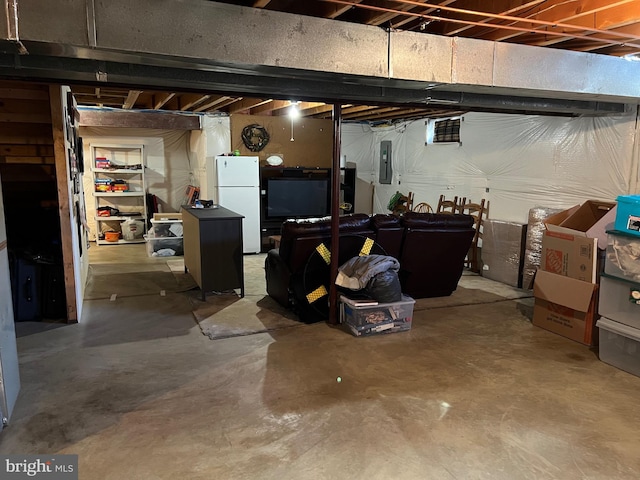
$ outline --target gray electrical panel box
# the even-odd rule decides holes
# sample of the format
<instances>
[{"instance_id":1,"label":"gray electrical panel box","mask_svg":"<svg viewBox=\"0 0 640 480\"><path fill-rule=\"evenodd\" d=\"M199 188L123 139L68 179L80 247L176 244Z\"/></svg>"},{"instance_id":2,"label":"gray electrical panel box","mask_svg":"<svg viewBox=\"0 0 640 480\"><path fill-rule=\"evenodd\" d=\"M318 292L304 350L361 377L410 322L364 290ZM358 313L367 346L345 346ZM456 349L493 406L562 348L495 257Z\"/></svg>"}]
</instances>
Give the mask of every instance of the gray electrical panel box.
<instances>
[{"instance_id":1,"label":"gray electrical panel box","mask_svg":"<svg viewBox=\"0 0 640 480\"><path fill-rule=\"evenodd\" d=\"M391 184L392 174L392 141L382 141L380 144L380 155L379 178L379 184Z\"/></svg>"}]
</instances>

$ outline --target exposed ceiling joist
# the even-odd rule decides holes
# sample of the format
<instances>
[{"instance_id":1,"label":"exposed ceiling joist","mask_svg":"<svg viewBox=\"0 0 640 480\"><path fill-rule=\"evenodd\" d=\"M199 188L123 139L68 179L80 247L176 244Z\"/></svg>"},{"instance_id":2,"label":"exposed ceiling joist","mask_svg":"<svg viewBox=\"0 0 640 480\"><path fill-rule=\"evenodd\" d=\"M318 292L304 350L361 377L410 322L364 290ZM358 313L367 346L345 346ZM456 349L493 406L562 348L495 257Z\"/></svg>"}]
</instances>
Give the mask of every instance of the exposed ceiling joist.
<instances>
[{"instance_id":1,"label":"exposed ceiling joist","mask_svg":"<svg viewBox=\"0 0 640 480\"><path fill-rule=\"evenodd\" d=\"M175 92L171 92L171 93L162 94L158 96L156 101L155 102L154 109L158 110L162 108L167 102L173 98L176 94Z\"/></svg>"},{"instance_id":2,"label":"exposed ceiling joist","mask_svg":"<svg viewBox=\"0 0 640 480\"><path fill-rule=\"evenodd\" d=\"M122 108L126 110L131 109L132 109L136 102L138 98L143 92L140 90L130 90L123 104Z\"/></svg>"}]
</instances>

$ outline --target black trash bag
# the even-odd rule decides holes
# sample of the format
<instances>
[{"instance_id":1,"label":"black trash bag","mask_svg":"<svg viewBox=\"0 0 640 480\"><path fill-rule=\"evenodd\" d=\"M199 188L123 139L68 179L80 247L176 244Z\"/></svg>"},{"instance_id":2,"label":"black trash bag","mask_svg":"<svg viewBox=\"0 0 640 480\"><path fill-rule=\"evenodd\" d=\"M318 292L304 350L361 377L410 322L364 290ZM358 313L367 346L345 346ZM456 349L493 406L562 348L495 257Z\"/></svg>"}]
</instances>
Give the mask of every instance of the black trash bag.
<instances>
[{"instance_id":1,"label":"black trash bag","mask_svg":"<svg viewBox=\"0 0 640 480\"><path fill-rule=\"evenodd\" d=\"M398 275L396 271L392 269L388 269L373 276L367 284L364 290L367 295L381 303L390 303L397 302L402 300L402 294L401 287Z\"/></svg>"},{"instance_id":2,"label":"black trash bag","mask_svg":"<svg viewBox=\"0 0 640 480\"><path fill-rule=\"evenodd\" d=\"M382 303L396 302L402 300L402 294L398 274L400 265L398 260L393 257L384 255L366 255L352 258L339 267L338 275L335 283L340 287L356 291L365 296Z\"/></svg>"}]
</instances>

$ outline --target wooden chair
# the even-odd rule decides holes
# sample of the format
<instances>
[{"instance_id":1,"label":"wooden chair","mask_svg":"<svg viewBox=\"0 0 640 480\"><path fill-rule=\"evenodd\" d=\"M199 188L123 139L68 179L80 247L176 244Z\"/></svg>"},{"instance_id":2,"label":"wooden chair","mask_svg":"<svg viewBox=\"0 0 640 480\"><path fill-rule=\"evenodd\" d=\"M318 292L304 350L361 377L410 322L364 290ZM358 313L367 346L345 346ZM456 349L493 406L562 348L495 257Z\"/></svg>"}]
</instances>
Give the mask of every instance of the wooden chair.
<instances>
[{"instance_id":1,"label":"wooden chair","mask_svg":"<svg viewBox=\"0 0 640 480\"><path fill-rule=\"evenodd\" d=\"M469 252L465 261L465 265L472 271L478 273L480 272L479 244L482 237L482 223L484 219L488 217L488 208L489 202L482 199L480 203L476 203L470 202L463 205L460 211L460 213L471 215L474 219L474 226L475 232Z\"/></svg>"},{"instance_id":2,"label":"wooden chair","mask_svg":"<svg viewBox=\"0 0 640 480\"><path fill-rule=\"evenodd\" d=\"M462 197L459 202L458 196L454 196L453 200L446 200L445 195L440 195L436 211L436 213L445 213L449 214L462 213L462 208L466 201L466 197Z\"/></svg>"},{"instance_id":3,"label":"wooden chair","mask_svg":"<svg viewBox=\"0 0 640 480\"><path fill-rule=\"evenodd\" d=\"M406 202L407 211L412 211L413 207L414 194L413 192L409 192L407 198L407 204Z\"/></svg>"},{"instance_id":4,"label":"wooden chair","mask_svg":"<svg viewBox=\"0 0 640 480\"><path fill-rule=\"evenodd\" d=\"M404 213L412 210L413 200L414 195L413 192L409 192L407 196L400 195L397 201L392 210L392 213L396 215L400 215Z\"/></svg>"},{"instance_id":5,"label":"wooden chair","mask_svg":"<svg viewBox=\"0 0 640 480\"><path fill-rule=\"evenodd\" d=\"M433 213L433 209L432 208L429 204L425 202L420 202L422 203L417 204L413 209L414 212L423 213Z\"/></svg>"}]
</instances>

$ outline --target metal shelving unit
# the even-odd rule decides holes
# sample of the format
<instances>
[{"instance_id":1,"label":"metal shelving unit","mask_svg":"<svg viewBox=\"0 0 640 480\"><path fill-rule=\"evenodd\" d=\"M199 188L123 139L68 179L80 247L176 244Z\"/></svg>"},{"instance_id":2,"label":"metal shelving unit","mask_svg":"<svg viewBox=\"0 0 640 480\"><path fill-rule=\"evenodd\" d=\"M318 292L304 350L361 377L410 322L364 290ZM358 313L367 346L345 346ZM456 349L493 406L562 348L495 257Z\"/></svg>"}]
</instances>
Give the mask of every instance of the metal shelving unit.
<instances>
[{"instance_id":1,"label":"metal shelving unit","mask_svg":"<svg viewBox=\"0 0 640 480\"><path fill-rule=\"evenodd\" d=\"M96 239L96 245L114 245L146 242L143 235L146 231L148 223L147 212L147 195L145 177L145 161L143 145L133 145L91 144L92 173L94 188ZM109 230L122 232L122 224L129 219L139 220L143 225L143 230L139 238L129 239L122 238L122 233L117 241L109 241L104 238L104 231ZM97 213L101 207L110 207L118 210L119 215L101 216ZM118 187L126 190L112 190Z\"/></svg>"}]
</instances>

